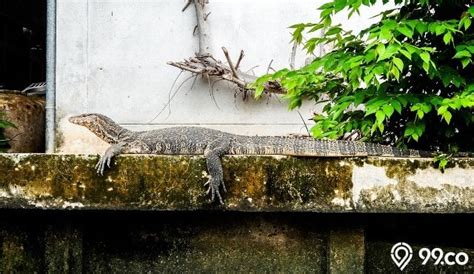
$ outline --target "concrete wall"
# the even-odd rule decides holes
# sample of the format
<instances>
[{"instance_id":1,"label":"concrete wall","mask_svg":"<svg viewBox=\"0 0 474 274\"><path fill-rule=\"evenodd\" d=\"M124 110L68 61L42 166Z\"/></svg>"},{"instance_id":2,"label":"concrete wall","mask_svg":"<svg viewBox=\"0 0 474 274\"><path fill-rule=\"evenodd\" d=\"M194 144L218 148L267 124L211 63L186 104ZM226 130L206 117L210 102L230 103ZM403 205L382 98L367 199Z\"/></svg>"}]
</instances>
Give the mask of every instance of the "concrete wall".
<instances>
[{"instance_id":1,"label":"concrete wall","mask_svg":"<svg viewBox=\"0 0 474 274\"><path fill-rule=\"evenodd\" d=\"M179 125L199 125L247 135L282 135L290 133L307 133L297 112L288 112L286 103L275 97L256 102L252 100L242 101L242 96L228 84L217 84L211 93L208 82L198 78L193 87L192 80L187 81L173 98L171 87L179 74L179 70L166 64L170 60L176 61L192 56L197 51L198 39L193 34L196 21L193 7L181 13L185 1L174 0L136 1L118 0L65 0L57 2L57 108L59 124L59 151L73 153L90 153L101 152L106 146L86 131L69 125L64 118L69 115L90 112L103 113L129 128L138 130ZM264 74L270 61L275 69L288 68L291 50L289 26L295 23L316 21L318 13L316 9L322 1L308 0L291 1L287 0L234 0L230 1L212 0L209 7L212 13L209 17L213 53L217 58L225 60L220 48L225 45L235 59L242 48L246 52L241 66L243 70L254 68L255 75ZM370 24L369 18L380 9L376 8L364 12L362 17L346 22L341 15L336 19L352 29L358 30ZM310 118L313 111L321 109L307 102L300 111L305 118ZM299 50L295 64L302 67L307 57ZM184 72L177 81L177 86L190 76ZM166 107L171 95L173 99L170 106Z\"/></svg>"},{"instance_id":2,"label":"concrete wall","mask_svg":"<svg viewBox=\"0 0 474 274\"><path fill-rule=\"evenodd\" d=\"M122 155L103 176L98 176L93 168L97 160L95 155L21 154L5 154L0 156L0 273L89 273L222 272L373 273L399 273L389 253L396 242L406 242L413 247L413 258L404 271L408 273L473 273L474 245L470 223L474 209L474 159L454 159L444 173L434 168L430 159L413 159L372 157L366 158L251 157L232 156L223 158L224 178L226 183L225 206L210 202L204 186L206 180L205 161L202 157L143 155ZM445 254L464 252L471 260L465 265L436 264L431 259L425 266L417 254L423 247L441 248Z\"/></svg>"},{"instance_id":3,"label":"concrete wall","mask_svg":"<svg viewBox=\"0 0 474 274\"><path fill-rule=\"evenodd\" d=\"M214 209L219 211L223 209L238 211L269 211L356 212L453 213L457 212L474 213L474 158L453 159L444 173L434 168L431 159L389 158L378 157L358 158L330 158L263 156L228 156L223 158L224 181L228 192L221 192L226 205L211 204L204 185L208 179L204 157L145 155L120 155L109 169L100 177L94 169L97 159L96 155L20 154L0 154L0 208L79 209L150 210L154 211Z\"/></svg>"}]
</instances>

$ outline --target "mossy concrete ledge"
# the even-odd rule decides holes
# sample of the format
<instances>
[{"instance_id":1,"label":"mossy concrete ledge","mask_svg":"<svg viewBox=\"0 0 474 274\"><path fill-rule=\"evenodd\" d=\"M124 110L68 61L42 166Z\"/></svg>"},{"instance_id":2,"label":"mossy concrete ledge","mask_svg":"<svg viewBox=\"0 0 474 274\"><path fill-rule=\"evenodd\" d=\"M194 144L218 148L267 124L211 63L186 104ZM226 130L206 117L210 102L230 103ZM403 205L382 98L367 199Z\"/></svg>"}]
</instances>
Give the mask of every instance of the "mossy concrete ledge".
<instances>
[{"instance_id":1,"label":"mossy concrete ledge","mask_svg":"<svg viewBox=\"0 0 474 274\"><path fill-rule=\"evenodd\" d=\"M204 187L207 177L205 159L201 157L183 156L123 155L117 158L111 169L102 176L96 175L94 168L99 156L92 155L25 154L0 154L0 207L7 208L76 209L159 210L185 210L204 209L254 211L372 212L474 213L474 158L454 159L443 173L434 167L431 159L414 159L373 157L363 158L325 158L262 156L225 156L223 162L226 186L228 191L224 194L225 206L210 202Z\"/></svg>"}]
</instances>

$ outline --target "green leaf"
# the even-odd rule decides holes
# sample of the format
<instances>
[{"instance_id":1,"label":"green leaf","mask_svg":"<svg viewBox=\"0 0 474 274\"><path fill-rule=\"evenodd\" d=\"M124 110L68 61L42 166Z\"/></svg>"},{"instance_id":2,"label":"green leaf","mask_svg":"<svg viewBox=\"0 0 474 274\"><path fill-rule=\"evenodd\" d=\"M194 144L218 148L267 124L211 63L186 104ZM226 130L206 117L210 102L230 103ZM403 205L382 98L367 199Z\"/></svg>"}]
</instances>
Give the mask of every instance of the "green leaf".
<instances>
[{"instance_id":1,"label":"green leaf","mask_svg":"<svg viewBox=\"0 0 474 274\"><path fill-rule=\"evenodd\" d=\"M331 28L324 34L328 36L336 34L341 32L343 30L339 27L333 27Z\"/></svg>"},{"instance_id":2,"label":"green leaf","mask_svg":"<svg viewBox=\"0 0 474 274\"><path fill-rule=\"evenodd\" d=\"M399 47L393 44L390 44L380 55L378 59L379 61L387 59L391 57L398 51Z\"/></svg>"},{"instance_id":3,"label":"green leaf","mask_svg":"<svg viewBox=\"0 0 474 274\"><path fill-rule=\"evenodd\" d=\"M444 115L444 113L448 110L448 106L444 105L440 107L439 107L437 112L439 116L440 115Z\"/></svg>"},{"instance_id":4,"label":"green leaf","mask_svg":"<svg viewBox=\"0 0 474 274\"><path fill-rule=\"evenodd\" d=\"M470 27L471 23L471 19L470 18L466 16L463 23L464 29L466 30Z\"/></svg>"},{"instance_id":5,"label":"green leaf","mask_svg":"<svg viewBox=\"0 0 474 274\"><path fill-rule=\"evenodd\" d=\"M384 132L384 124L383 123L379 123L377 126L381 134L382 133Z\"/></svg>"},{"instance_id":6,"label":"green leaf","mask_svg":"<svg viewBox=\"0 0 474 274\"><path fill-rule=\"evenodd\" d=\"M451 112L447 111L443 113L442 117L444 118L447 123L447 124L451 124L450 123L452 116Z\"/></svg>"},{"instance_id":7,"label":"green leaf","mask_svg":"<svg viewBox=\"0 0 474 274\"><path fill-rule=\"evenodd\" d=\"M422 68L423 66L423 69L427 72L425 73L429 73L429 66L430 68L429 63L423 63Z\"/></svg>"},{"instance_id":8,"label":"green leaf","mask_svg":"<svg viewBox=\"0 0 474 274\"><path fill-rule=\"evenodd\" d=\"M407 59L411 60L411 53L404 49L399 49L399 52L404 55Z\"/></svg>"},{"instance_id":9,"label":"green leaf","mask_svg":"<svg viewBox=\"0 0 474 274\"><path fill-rule=\"evenodd\" d=\"M389 118L391 117L394 111L394 107L391 105L384 105L383 104L382 109L385 115Z\"/></svg>"},{"instance_id":10,"label":"green leaf","mask_svg":"<svg viewBox=\"0 0 474 274\"><path fill-rule=\"evenodd\" d=\"M397 29L397 31L409 38L412 38L413 36L413 31L407 26L401 26L401 27Z\"/></svg>"},{"instance_id":11,"label":"green leaf","mask_svg":"<svg viewBox=\"0 0 474 274\"><path fill-rule=\"evenodd\" d=\"M385 51L385 45L383 44L378 44L376 48L376 51L379 56L383 55L383 54Z\"/></svg>"},{"instance_id":12,"label":"green leaf","mask_svg":"<svg viewBox=\"0 0 474 274\"><path fill-rule=\"evenodd\" d=\"M397 99L402 105L404 107L406 107L408 104L408 100L403 96L398 96Z\"/></svg>"},{"instance_id":13,"label":"green leaf","mask_svg":"<svg viewBox=\"0 0 474 274\"><path fill-rule=\"evenodd\" d=\"M407 127L404 132L404 137L408 137L410 136L415 132L413 127Z\"/></svg>"},{"instance_id":14,"label":"green leaf","mask_svg":"<svg viewBox=\"0 0 474 274\"><path fill-rule=\"evenodd\" d=\"M394 110L398 112L400 115L402 111L402 107L400 103L400 102L394 99L395 100L390 101L392 102L390 103Z\"/></svg>"},{"instance_id":15,"label":"green leaf","mask_svg":"<svg viewBox=\"0 0 474 274\"><path fill-rule=\"evenodd\" d=\"M367 51L364 58L365 62L369 63L375 59L376 55L375 50L371 50Z\"/></svg>"},{"instance_id":16,"label":"green leaf","mask_svg":"<svg viewBox=\"0 0 474 274\"><path fill-rule=\"evenodd\" d=\"M377 124L379 124L383 123L383 122L385 118L385 114L382 110L378 110L375 115L376 115L376 120Z\"/></svg>"},{"instance_id":17,"label":"green leaf","mask_svg":"<svg viewBox=\"0 0 474 274\"><path fill-rule=\"evenodd\" d=\"M444 25L443 25L437 24L439 25L436 25L435 29L435 33L436 35L440 35L445 32L446 28Z\"/></svg>"},{"instance_id":18,"label":"green leaf","mask_svg":"<svg viewBox=\"0 0 474 274\"><path fill-rule=\"evenodd\" d=\"M465 68L471 61L471 59L467 58L463 59L462 58L461 63L463 68Z\"/></svg>"},{"instance_id":19,"label":"green leaf","mask_svg":"<svg viewBox=\"0 0 474 274\"><path fill-rule=\"evenodd\" d=\"M385 40L389 41L388 40L392 39L392 33L389 29L385 28L382 27L382 28L379 34L379 39Z\"/></svg>"},{"instance_id":20,"label":"green leaf","mask_svg":"<svg viewBox=\"0 0 474 274\"><path fill-rule=\"evenodd\" d=\"M419 119L423 119L425 113L421 110L418 110L417 113L417 115Z\"/></svg>"},{"instance_id":21,"label":"green leaf","mask_svg":"<svg viewBox=\"0 0 474 274\"><path fill-rule=\"evenodd\" d=\"M448 45L452 40L453 39L452 34L451 32L446 32L444 36L443 35L443 40L446 45Z\"/></svg>"},{"instance_id":22,"label":"green leaf","mask_svg":"<svg viewBox=\"0 0 474 274\"><path fill-rule=\"evenodd\" d=\"M403 71L404 65L403 61L400 58L394 57L392 60L396 66L397 66L400 71Z\"/></svg>"},{"instance_id":23,"label":"green leaf","mask_svg":"<svg viewBox=\"0 0 474 274\"><path fill-rule=\"evenodd\" d=\"M314 26L308 31L309 33L314 32L318 30L323 28L324 26L324 24L317 24Z\"/></svg>"},{"instance_id":24,"label":"green leaf","mask_svg":"<svg viewBox=\"0 0 474 274\"><path fill-rule=\"evenodd\" d=\"M472 56L470 52L466 50L460 50L462 51L458 51L453 57L455 59L459 59L465 57L471 58L470 57Z\"/></svg>"},{"instance_id":25,"label":"green leaf","mask_svg":"<svg viewBox=\"0 0 474 274\"><path fill-rule=\"evenodd\" d=\"M398 70L396 66L393 66L391 70L391 72L395 78L395 79L399 80L400 75L400 71Z\"/></svg>"},{"instance_id":26,"label":"green leaf","mask_svg":"<svg viewBox=\"0 0 474 274\"><path fill-rule=\"evenodd\" d=\"M343 10L346 6L347 4L347 0L335 0L334 3L334 7L336 12Z\"/></svg>"},{"instance_id":27,"label":"green leaf","mask_svg":"<svg viewBox=\"0 0 474 274\"><path fill-rule=\"evenodd\" d=\"M415 28L419 34L422 34L428 30L428 25L427 27L426 23L422 22L418 22L418 23Z\"/></svg>"},{"instance_id":28,"label":"green leaf","mask_svg":"<svg viewBox=\"0 0 474 274\"><path fill-rule=\"evenodd\" d=\"M333 8L334 4L332 1L327 3L326 3L322 5L318 8L318 10L322 10L329 9Z\"/></svg>"},{"instance_id":29,"label":"green leaf","mask_svg":"<svg viewBox=\"0 0 474 274\"><path fill-rule=\"evenodd\" d=\"M420 57L424 62L429 64L430 60L430 54L427 52L423 52L419 54Z\"/></svg>"},{"instance_id":30,"label":"green leaf","mask_svg":"<svg viewBox=\"0 0 474 274\"><path fill-rule=\"evenodd\" d=\"M474 16L474 6L470 6L468 10L468 13L472 16Z\"/></svg>"}]
</instances>

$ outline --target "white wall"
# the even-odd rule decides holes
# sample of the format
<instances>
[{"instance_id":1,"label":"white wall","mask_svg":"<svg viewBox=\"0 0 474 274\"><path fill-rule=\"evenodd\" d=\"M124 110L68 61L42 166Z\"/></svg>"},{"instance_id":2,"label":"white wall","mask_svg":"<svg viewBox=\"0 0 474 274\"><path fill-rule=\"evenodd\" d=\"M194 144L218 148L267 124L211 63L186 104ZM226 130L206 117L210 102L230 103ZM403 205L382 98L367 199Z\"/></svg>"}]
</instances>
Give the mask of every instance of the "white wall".
<instances>
[{"instance_id":1,"label":"white wall","mask_svg":"<svg viewBox=\"0 0 474 274\"><path fill-rule=\"evenodd\" d=\"M291 133L307 133L297 111L288 112L286 103L274 97L256 102L252 100L242 101L241 95L234 96L236 90L229 84L217 84L211 94L208 82L198 79L191 89L192 80L187 81L173 99L169 108L165 108L170 96L170 89L180 71L166 64L167 61L177 61L194 55L198 45L197 37L192 34L196 21L193 6L181 13L185 0L60 0L57 4L57 109L62 141L59 151L72 153L87 152L91 153L104 151L105 145L79 127L69 124L65 118L70 115L89 112L99 112L107 115L128 128L138 130L181 125L194 125L210 127L241 134L254 135L279 135ZM210 0L209 8L211 13L208 20L211 31L211 41L214 55L220 59L225 60L220 48L225 45L235 60L242 48L246 53L241 66L243 70L258 66L254 71L257 76L265 73L268 63L273 60L272 67L279 69L289 66L291 46L289 26L295 23L317 21L317 8L323 1L311 0ZM310 118L316 107L309 101L300 111L305 118ZM305 55L299 52L296 59L296 66L304 65ZM183 73L177 82L178 86L189 74ZM165 109L157 118L152 120L164 107Z\"/></svg>"}]
</instances>

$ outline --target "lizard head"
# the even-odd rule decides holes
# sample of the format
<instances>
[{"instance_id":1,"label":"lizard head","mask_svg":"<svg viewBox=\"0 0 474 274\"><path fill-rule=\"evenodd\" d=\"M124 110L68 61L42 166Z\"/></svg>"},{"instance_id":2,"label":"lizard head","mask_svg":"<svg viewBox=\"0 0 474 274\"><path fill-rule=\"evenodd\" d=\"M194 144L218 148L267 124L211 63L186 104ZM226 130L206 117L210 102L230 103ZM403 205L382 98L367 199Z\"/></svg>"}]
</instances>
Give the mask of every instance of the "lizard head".
<instances>
[{"instance_id":1,"label":"lizard head","mask_svg":"<svg viewBox=\"0 0 474 274\"><path fill-rule=\"evenodd\" d=\"M86 127L88 129L100 138L107 142L112 143L118 142L117 141L120 133L127 131L117 124L111 119L105 115L93 113L80 114L82 115L73 116L68 119L71 123L82 126Z\"/></svg>"},{"instance_id":2,"label":"lizard head","mask_svg":"<svg viewBox=\"0 0 474 274\"><path fill-rule=\"evenodd\" d=\"M95 113L85 113L87 114L76 115L78 116L73 116L68 119L71 123L86 127L86 128L90 129L98 124L104 121L110 120L113 121L111 119L104 115Z\"/></svg>"}]
</instances>

